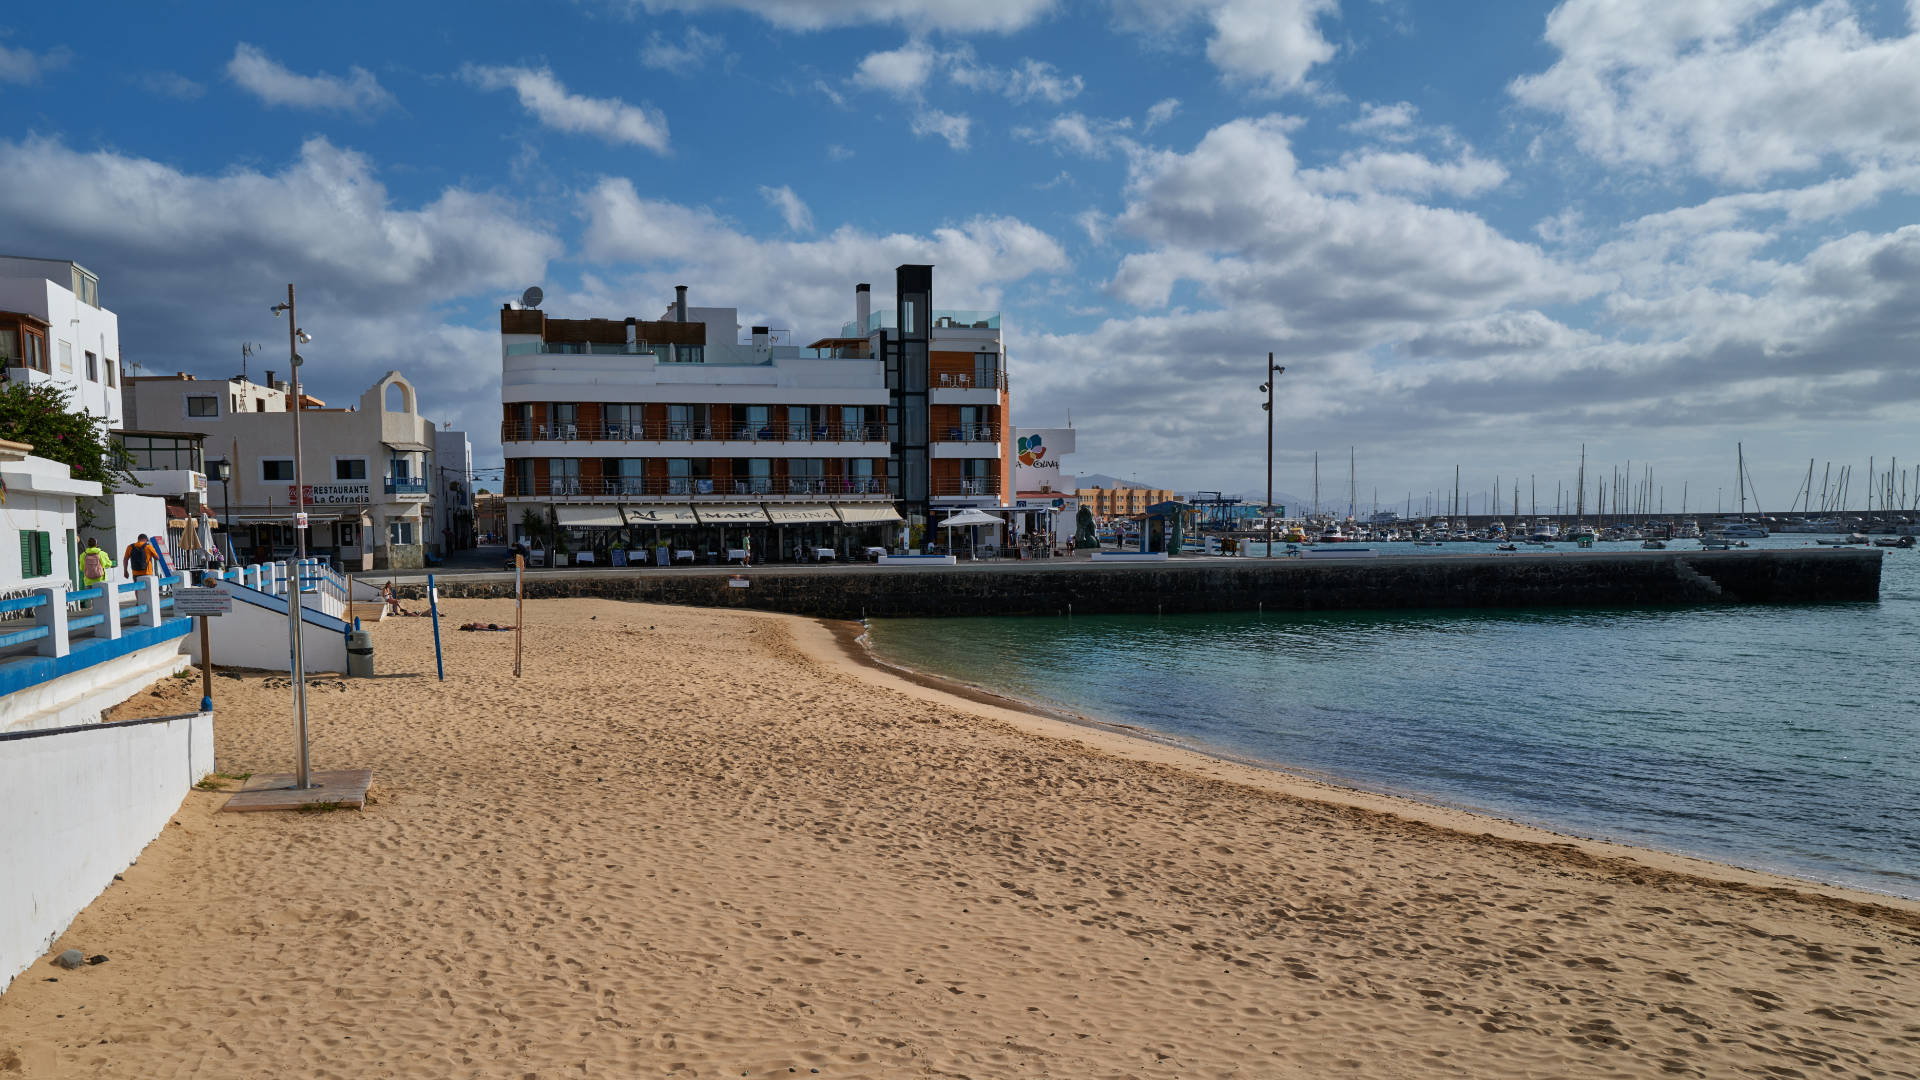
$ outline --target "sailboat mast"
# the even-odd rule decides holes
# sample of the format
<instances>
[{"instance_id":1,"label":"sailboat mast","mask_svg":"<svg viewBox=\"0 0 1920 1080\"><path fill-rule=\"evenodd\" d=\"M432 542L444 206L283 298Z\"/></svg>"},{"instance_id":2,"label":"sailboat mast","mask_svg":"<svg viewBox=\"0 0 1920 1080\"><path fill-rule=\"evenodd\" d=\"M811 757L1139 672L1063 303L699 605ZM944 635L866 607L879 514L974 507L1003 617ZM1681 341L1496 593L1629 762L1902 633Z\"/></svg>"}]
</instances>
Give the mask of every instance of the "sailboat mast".
<instances>
[{"instance_id":1,"label":"sailboat mast","mask_svg":"<svg viewBox=\"0 0 1920 1080\"><path fill-rule=\"evenodd\" d=\"M1746 501L1745 477L1743 445L1737 442L1737 479L1739 483L1739 495L1740 515L1743 520L1746 515L1745 505Z\"/></svg>"}]
</instances>

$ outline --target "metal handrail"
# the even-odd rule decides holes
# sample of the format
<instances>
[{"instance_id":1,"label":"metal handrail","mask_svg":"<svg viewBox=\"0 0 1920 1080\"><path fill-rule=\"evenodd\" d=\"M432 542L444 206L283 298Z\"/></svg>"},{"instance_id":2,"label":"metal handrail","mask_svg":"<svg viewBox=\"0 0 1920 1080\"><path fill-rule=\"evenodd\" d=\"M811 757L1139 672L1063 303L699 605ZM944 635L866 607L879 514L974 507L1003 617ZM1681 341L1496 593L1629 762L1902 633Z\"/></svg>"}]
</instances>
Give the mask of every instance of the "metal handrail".
<instances>
[{"instance_id":1,"label":"metal handrail","mask_svg":"<svg viewBox=\"0 0 1920 1080\"><path fill-rule=\"evenodd\" d=\"M575 479L553 479L531 491L523 491L517 478L511 473L506 475L505 497L582 497L615 499L657 497L735 499L765 496L814 495L885 495L888 481L886 476L860 477L743 477L722 479L682 477Z\"/></svg>"},{"instance_id":2,"label":"metal handrail","mask_svg":"<svg viewBox=\"0 0 1920 1080\"><path fill-rule=\"evenodd\" d=\"M729 421L702 423L667 422L534 424L502 423L501 434L502 442L547 441L635 441L658 442L712 441L743 442L887 442L884 423L838 424L815 424L797 427L781 423L758 425Z\"/></svg>"}]
</instances>

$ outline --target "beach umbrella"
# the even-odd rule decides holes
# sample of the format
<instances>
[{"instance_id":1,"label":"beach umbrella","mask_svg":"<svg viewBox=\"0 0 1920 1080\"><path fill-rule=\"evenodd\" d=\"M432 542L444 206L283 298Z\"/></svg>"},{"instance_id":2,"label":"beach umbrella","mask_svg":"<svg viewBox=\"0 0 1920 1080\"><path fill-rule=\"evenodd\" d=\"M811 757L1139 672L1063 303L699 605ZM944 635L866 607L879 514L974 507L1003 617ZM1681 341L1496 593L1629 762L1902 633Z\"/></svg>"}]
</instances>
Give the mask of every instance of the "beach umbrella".
<instances>
[{"instance_id":1,"label":"beach umbrella","mask_svg":"<svg viewBox=\"0 0 1920 1080\"><path fill-rule=\"evenodd\" d=\"M940 524L944 528L967 527L969 531L969 554L971 559L974 551L974 535L971 527L983 525L1001 525L1001 519L978 509L967 509L949 517Z\"/></svg>"}]
</instances>

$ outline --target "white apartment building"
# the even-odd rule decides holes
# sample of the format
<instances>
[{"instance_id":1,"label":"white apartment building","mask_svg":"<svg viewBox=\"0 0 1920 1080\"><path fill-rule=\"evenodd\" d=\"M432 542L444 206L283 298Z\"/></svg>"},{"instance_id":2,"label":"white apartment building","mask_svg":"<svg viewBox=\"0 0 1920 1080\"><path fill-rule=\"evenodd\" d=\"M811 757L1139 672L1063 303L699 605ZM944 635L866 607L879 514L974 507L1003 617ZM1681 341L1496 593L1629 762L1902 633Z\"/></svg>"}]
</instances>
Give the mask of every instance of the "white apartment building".
<instances>
[{"instance_id":1,"label":"white apartment building","mask_svg":"<svg viewBox=\"0 0 1920 1080\"><path fill-rule=\"evenodd\" d=\"M308 515L306 550L350 570L421 567L440 537L432 535L435 432L431 421L419 415L414 386L397 372L389 372L362 394L355 408L330 408L313 396L302 393L301 469ZM127 415L144 428L181 430L203 434L205 458L229 462L230 480L210 485L207 502L222 522L239 561L286 559L295 551L294 443L289 389L269 372L266 386L239 378L202 380L188 373L126 378Z\"/></svg>"},{"instance_id":2,"label":"white apartment building","mask_svg":"<svg viewBox=\"0 0 1920 1080\"><path fill-rule=\"evenodd\" d=\"M99 278L76 262L0 255L0 363L7 379L35 384L51 381L69 390L69 408L104 418L111 429L121 427L120 347L116 314L100 306Z\"/></svg>"},{"instance_id":3,"label":"white apartment building","mask_svg":"<svg viewBox=\"0 0 1920 1080\"><path fill-rule=\"evenodd\" d=\"M432 505L434 517L427 540L430 545L438 545L441 555L475 546L476 533L473 494L474 489L472 444L465 432L441 428L433 432L434 460Z\"/></svg>"},{"instance_id":4,"label":"white apartment building","mask_svg":"<svg viewBox=\"0 0 1920 1080\"><path fill-rule=\"evenodd\" d=\"M929 508L1008 502L1005 365L996 313L935 311L931 305L931 266L902 266L894 312L871 313L869 285L856 287L855 319L838 335L798 347L787 332L756 325L743 334L736 307L689 307L684 285L662 319L558 319L531 308L501 310L503 438L508 529L519 540L530 516L566 550L691 552L696 562L750 549L756 562L858 555L871 547L895 548L924 533Z\"/></svg>"}]
</instances>

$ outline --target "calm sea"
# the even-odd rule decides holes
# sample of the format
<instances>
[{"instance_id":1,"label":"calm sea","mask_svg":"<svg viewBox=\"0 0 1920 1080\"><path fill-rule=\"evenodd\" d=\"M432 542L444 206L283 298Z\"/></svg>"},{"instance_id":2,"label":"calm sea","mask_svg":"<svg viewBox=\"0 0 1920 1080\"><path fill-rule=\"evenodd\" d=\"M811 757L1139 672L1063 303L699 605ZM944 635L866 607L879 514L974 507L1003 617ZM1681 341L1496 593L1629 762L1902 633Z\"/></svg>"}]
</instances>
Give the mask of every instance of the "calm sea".
<instances>
[{"instance_id":1,"label":"calm sea","mask_svg":"<svg viewBox=\"0 0 1920 1080\"><path fill-rule=\"evenodd\" d=\"M873 620L874 650L890 661L1094 718L1146 727L1176 743L1237 756L1363 788L1525 821L1565 833L1620 841L1920 899L1920 549L1887 551L1879 604L1667 610L1565 610ZM1757 547L1800 547L1813 538L1797 535L1750 542ZM1394 553L1462 553L1470 544L1431 550L1393 544Z\"/></svg>"}]
</instances>

